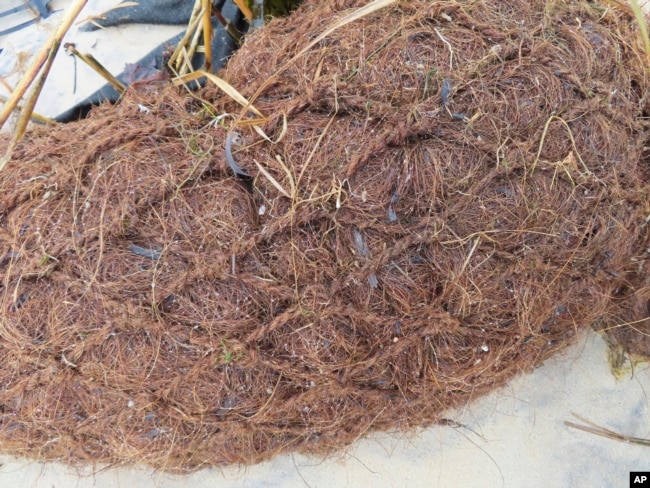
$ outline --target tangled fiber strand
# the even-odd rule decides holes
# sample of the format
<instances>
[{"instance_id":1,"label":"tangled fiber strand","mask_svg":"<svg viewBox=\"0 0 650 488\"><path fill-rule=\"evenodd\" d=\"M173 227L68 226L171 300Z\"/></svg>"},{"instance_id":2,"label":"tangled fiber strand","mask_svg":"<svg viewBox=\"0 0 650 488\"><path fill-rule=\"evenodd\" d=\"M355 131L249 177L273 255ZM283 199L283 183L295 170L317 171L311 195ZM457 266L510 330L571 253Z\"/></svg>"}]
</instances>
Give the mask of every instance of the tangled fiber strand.
<instances>
[{"instance_id":1,"label":"tangled fiber strand","mask_svg":"<svg viewBox=\"0 0 650 488\"><path fill-rule=\"evenodd\" d=\"M0 176L0 355L0 448L6 452L68 462L143 463L171 471L188 471L207 465L257 462L287 450L321 454L346 446L369 431L429 425L449 410L490 391L572 342L580 329L595 324L619 334L648 330L649 172L647 146L648 80L631 18L598 2L473 0L465 2L407 1L338 29L276 76L253 104L267 117L263 129L281 142L269 143L246 125L235 126L244 140L233 156L252 179L237 179L225 158L226 130L211 123L212 114L239 114L240 107L213 88L201 91L202 103L178 89L157 85L129 92L119 105L98 107L87 120L32 134ZM290 18L276 20L250 37L221 75L248 98L316 34L362 2L307 0Z\"/></svg>"}]
</instances>

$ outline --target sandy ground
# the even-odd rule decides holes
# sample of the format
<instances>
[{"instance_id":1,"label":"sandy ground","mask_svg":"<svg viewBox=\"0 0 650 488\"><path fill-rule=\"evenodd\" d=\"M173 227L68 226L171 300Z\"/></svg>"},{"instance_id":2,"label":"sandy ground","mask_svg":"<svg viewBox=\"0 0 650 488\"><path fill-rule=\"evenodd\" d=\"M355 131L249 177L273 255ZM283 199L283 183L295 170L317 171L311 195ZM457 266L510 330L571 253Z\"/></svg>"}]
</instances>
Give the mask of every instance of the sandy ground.
<instances>
[{"instance_id":1,"label":"sandy ground","mask_svg":"<svg viewBox=\"0 0 650 488\"><path fill-rule=\"evenodd\" d=\"M62 44L73 43L80 52L93 55L110 73L119 74L124 70L126 63L135 63L155 47L183 30L184 26L142 25L127 25L91 32L80 32L76 23L65 37ZM107 82L81 61L76 61L61 48L56 58L50 74L44 86L35 110L39 114L49 117L54 117L83 100ZM64 10L72 0L52 0L49 5L56 12L37 24L21 30L9 36L0 37L0 47L4 49L0 56L0 75L11 87L16 86L31 60L31 54L37 52L47 40L60 21ZM79 17L80 20L94 14L99 13L120 2L118 0L90 0ZM7 97L10 93L6 86L0 83L0 95ZM5 124L5 130L10 129L10 124ZM6 0L0 0L1 5Z\"/></svg>"},{"instance_id":2,"label":"sandy ground","mask_svg":"<svg viewBox=\"0 0 650 488\"><path fill-rule=\"evenodd\" d=\"M448 418L463 426L437 426L406 434L374 434L360 440L345 452L327 459L314 459L296 455L281 456L270 462L254 466L204 470L188 476L172 476L142 468L109 469L95 473L76 471L56 463L38 463L0 455L0 488L119 487L350 487L367 486L386 487L419 486L438 487L628 487L629 470L650 470L650 448L613 441L567 427L563 421L571 419L574 412L600 425L631 436L650 438L650 365L641 365L618 381L609 370L605 343L597 335L589 334L578 345L551 360L531 374L516 379L506 388L476 401L463 410L449 413ZM122 72L125 62L134 62L156 45L180 31L181 27L145 26L125 26L95 33L80 33L74 27L64 42L75 42L79 51L91 53L114 73ZM60 53L37 108L43 115L55 116L97 89L104 82L87 68ZM61 17L59 13L37 26L0 39L0 75L13 85L27 65L26 53L37 50ZM85 16L115 4L117 0L94 0L81 16ZM71 0L52 0L53 9L63 9ZM7 95L7 90L0 86L0 94Z\"/></svg>"}]
</instances>

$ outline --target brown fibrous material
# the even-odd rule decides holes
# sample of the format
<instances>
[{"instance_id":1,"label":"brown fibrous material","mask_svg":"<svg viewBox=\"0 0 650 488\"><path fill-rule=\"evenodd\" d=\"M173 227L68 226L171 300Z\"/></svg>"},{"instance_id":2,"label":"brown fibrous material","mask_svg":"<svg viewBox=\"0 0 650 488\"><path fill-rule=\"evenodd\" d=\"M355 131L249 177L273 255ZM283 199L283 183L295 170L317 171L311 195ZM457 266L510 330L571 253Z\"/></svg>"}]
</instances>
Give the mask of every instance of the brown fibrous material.
<instances>
[{"instance_id":1,"label":"brown fibrous material","mask_svg":"<svg viewBox=\"0 0 650 488\"><path fill-rule=\"evenodd\" d=\"M344 447L370 431L408 428L434 423L446 412L492 390L574 341L579 331L595 323L616 332L648 323L649 250L648 75L633 19L601 2L471 0L462 2L408 0L339 28L279 73L253 103L267 118L262 127L273 144L244 124L233 127L244 139L233 156L252 179L235 178L225 159L226 129L210 122L216 114L225 126L240 115L241 107L213 87L198 93L203 103L181 89L158 85L129 91L119 105L96 108L87 120L30 134L0 176L0 448L6 452L67 462L142 463L175 472L211 465L258 462L286 450L320 454ZM363 2L307 0L290 18L276 20L250 37L220 75L248 97L323 29Z\"/></svg>"}]
</instances>

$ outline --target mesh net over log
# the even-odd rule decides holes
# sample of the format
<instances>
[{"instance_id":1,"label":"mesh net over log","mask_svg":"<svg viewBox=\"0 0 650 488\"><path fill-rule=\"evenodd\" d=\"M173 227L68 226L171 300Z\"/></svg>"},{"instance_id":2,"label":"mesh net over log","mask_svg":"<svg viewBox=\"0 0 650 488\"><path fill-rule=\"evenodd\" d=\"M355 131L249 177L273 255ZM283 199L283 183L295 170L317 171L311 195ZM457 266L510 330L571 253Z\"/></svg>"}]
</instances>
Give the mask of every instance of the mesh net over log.
<instances>
[{"instance_id":1,"label":"mesh net over log","mask_svg":"<svg viewBox=\"0 0 650 488\"><path fill-rule=\"evenodd\" d=\"M265 118L257 124L274 142L267 141L251 127L249 112L234 126L242 108L214 87L193 94L161 84L131 89L119 105L98 107L87 120L29 134L0 176L0 447L4 452L69 462L143 463L175 472L211 465L258 462L285 450L322 454L346 446L371 430L401 429L432 424L448 411L492 390L574 341L580 329L594 325L619 331L648 329L649 182L648 146L648 72L633 17L604 3L577 1L406 1L366 16L332 32L274 77L253 104ZM363 2L307 0L291 17L276 20L250 37L220 75L248 97L322 31ZM226 157L227 128L241 140L232 147L232 159L250 178L235 177Z\"/></svg>"}]
</instances>

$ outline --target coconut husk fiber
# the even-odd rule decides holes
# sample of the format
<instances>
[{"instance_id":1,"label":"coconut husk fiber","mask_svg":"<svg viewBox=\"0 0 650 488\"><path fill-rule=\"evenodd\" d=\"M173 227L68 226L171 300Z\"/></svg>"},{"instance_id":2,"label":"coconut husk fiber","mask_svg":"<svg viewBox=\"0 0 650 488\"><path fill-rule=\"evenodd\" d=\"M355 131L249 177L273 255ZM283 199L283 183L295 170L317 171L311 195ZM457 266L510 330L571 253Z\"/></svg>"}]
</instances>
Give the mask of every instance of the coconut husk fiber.
<instances>
[{"instance_id":1,"label":"coconut husk fiber","mask_svg":"<svg viewBox=\"0 0 650 488\"><path fill-rule=\"evenodd\" d=\"M141 463L176 472L231 463L254 463L287 450L321 454L342 448L370 431L403 429L435 423L445 412L493 390L572 342L581 329L595 324L614 331L647 320L649 235L648 74L633 17L604 3L552 1L403 1L336 29L291 63L287 62L332 23L362 6L364 2L307 0L290 18L277 19L250 37L220 75L248 98L270 79L253 104L263 117L251 114L213 86L193 96L182 89L155 84L130 91L118 105L96 108L88 119L29 135L0 176L1 315L0 340L0 450L64 462ZM240 136L231 156L250 178L236 177L226 159L227 130ZM266 141L253 127L254 122L273 142Z\"/></svg>"}]
</instances>

